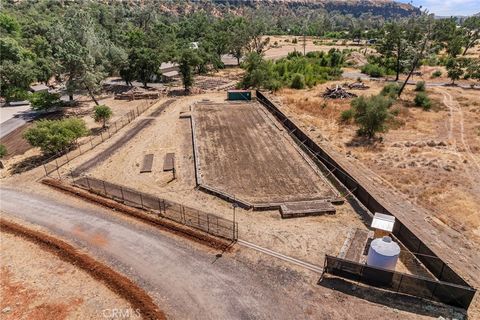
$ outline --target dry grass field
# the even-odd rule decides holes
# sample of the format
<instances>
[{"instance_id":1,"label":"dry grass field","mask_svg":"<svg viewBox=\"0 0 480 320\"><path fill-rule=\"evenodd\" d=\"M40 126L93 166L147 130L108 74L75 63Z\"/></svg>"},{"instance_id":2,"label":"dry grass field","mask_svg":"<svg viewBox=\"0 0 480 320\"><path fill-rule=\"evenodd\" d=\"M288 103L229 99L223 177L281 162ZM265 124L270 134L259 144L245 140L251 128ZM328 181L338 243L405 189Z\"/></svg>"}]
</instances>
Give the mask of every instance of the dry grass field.
<instances>
[{"instance_id":1,"label":"dry grass field","mask_svg":"<svg viewBox=\"0 0 480 320\"><path fill-rule=\"evenodd\" d=\"M412 86L408 86L401 100L397 101L392 108L398 115L390 121L388 132L381 134L381 141L371 144L366 144L356 136L356 125L344 124L339 120L341 111L348 109L350 100L325 100L319 96L325 87L334 85L330 83L308 90L296 91L288 89L282 90L277 97L282 103L282 108L306 129L313 138L327 143L362 168L369 170L391 188L399 190L413 202L430 210L435 221L458 231L465 236L465 245L475 243L480 245L480 203L477 198L480 191L480 103L477 90L473 90L450 87L427 88L427 92L433 101L432 110L428 111L415 107L412 101L415 93ZM369 89L364 91L353 91L359 94L376 94L381 90L383 83L368 80Z\"/></svg>"}]
</instances>

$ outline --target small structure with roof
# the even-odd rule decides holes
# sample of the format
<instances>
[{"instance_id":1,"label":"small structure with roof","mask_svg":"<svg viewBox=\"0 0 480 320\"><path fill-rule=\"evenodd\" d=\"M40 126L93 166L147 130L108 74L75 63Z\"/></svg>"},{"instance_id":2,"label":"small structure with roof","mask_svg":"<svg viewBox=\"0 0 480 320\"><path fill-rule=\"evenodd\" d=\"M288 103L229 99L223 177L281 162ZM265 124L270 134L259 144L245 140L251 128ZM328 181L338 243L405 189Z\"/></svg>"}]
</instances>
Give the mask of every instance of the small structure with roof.
<instances>
[{"instance_id":1,"label":"small structure with roof","mask_svg":"<svg viewBox=\"0 0 480 320\"><path fill-rule=\"evenodd\" d=\"M49 87L44 84L38 84L36 85L31 85L29 89L30 89L30 91L34 93L37 92L47 92L49 91Z\"/></svg>"},{"instance_id":2,"label":"small structure with roof","mask_svg":"<svg viewBox=\"0 0 480 320\"><path fill-rule=\"evenodd\" d=\"M382 214L377 212L374 216L371 226L374 230L374 238L381 238L385 236L388 236L393 230L394 225L395 221L395 217L391 215Z\"/></svg>"}]
</instances>

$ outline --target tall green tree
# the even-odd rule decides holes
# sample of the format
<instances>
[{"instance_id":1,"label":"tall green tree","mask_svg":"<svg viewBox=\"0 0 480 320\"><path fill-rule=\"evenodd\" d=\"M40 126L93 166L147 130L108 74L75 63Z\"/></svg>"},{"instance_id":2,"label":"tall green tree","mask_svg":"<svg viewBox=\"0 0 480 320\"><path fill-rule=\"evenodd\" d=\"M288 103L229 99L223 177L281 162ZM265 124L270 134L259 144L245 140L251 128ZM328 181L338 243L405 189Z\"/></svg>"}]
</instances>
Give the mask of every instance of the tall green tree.
<instances>
[{"instance_id":1,"label":"tall green tree","mask_svg":"<svg viewBox=\"0 0 480 320\"><path fill-rule=\"evenodd\" d=\"M464 22L462 26L464 28L465 32L465 48L463 54L464 55L466 55L467 51L475 45L480 39L480 16L476 15L478 16L472 16L467 18Z\"/></svg>"},{"instance_id":2,"label":"tall green tree","mask_svg":"<svg viewBox=\"0 0 480 320\"><path fill-rule=\"evenodd\" d=\"M52 29L50 33L50 38L53 44L54 56L60 64L60 72L66 75L66 88L71 100L73 100L73 94L77 91L86 89L91 96L94 102L98 105L94 93L100 89L101 82L106 75L105 71L106 57L106 39L97 33L93 19L88 12L84 9L72 7L68 7L62 21L57 23Z\"/></svg>"},{"instance_id":3,"label":"tall green tree","mask_svg":"<svg viewBox=\"0 0 480 320\"><path fill-rule=\"evenodd\" d=\"M185 91L189 92L192 85L194 81L194 76L193 78L195 68L202 62L196 50L188 47L185 47L177 54L176 61L179 65L180 72Z\"/></svg>"},{"instance_id":4,"label":"tall green tree","mask_svg":"<svg viewBox=\"0 0 480 320\"><path fill-rule=\"evenodd\" d=\"M384 26L381 40L377 46L377 51L384 55L386 60L391 59L395 61L394 67L396 74L395 81L399 81L399 76L403 69L402 61L404 60L407 53L407 43L406 36L407 32L405 22L392 22L388 23Z\"/></svg>"}]
</instances>

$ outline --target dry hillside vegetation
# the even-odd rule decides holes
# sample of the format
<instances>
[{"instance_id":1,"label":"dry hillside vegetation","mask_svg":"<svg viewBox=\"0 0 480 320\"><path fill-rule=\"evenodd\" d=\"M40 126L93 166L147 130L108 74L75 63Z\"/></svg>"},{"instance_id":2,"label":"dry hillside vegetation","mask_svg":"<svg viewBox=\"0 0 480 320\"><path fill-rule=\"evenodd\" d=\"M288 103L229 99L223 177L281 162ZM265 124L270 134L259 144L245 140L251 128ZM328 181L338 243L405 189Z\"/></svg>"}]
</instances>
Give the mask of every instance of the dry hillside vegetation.
<instances>
[{"instance_id":1,"label":"dry hillside vegetation","mask_svg":"<svg viewBox=\"0 0 480 320\"><path fill-rule=\"evenodd\" d=\"M371 169L373 175L377 175L390 187L398 190L405 194L411 201L431 210L434 219L464 234L467 238L480 244L480 203L477 198L480 191L480 103L478 97L478 91L449 87L428 88L427 92L432 100L432 111L427 111L414 107L412 102L414 95L413 86L408 87L401 100L397 101L392 107L398 115L389 123L390 131L381 134L382 139L373 144L367 144L356 136L356 126L351 124L342 124L339 120L340 112L349 108L350 100L324 100L319 96L327 86L332 87L330 82L307 91L283 90L277 94L284 110L300 123L313 138L327 143L366 170ZM369 81L370 90L354 91L358 94L375 94L381 91L383 84L379 82Z\"/></svg>"}]
</instances>

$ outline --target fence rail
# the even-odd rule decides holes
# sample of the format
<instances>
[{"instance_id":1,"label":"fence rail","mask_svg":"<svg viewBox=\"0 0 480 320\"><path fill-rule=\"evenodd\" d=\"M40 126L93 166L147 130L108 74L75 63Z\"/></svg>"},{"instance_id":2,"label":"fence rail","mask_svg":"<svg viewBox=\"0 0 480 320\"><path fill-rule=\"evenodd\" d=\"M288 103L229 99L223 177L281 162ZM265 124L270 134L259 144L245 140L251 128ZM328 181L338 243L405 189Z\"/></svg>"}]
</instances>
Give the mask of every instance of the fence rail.
<instances>
[{"instance_id":1,"label":"fence rail","mask_svg":"<svg viewBox=\"0 0 480 320\"><path fill-rule=\"evenodd\" d=\"M153 210L161 216L182 224L208 233L212 235L235 241L238 237L238 223L218 216L195 209L164 199L126 187L98 179L84 176L75 180L72 183L77 186L128 205L144 209Z\"/></svg>"},{"instance_id":2,"label":"fence rail","mask_svg":"<svg viewBox=\"0 0 480 320\"><path fill-rule=\"evenodd\" d=\"M351 280L356 281L377 287L400 293L427 299L466 309L468 308L475 294L476 290L470 287L458 285L418 276L398 272L374 267L332 256L326 255L325 260L324 273L330 274Z\"/></svg>"},{"instance_id":3,"label":"fence rail","mask_svg":"<svg viewBox=\"0 0 480 320\"><path fill-rule=\"evenodd\" d=\"M128 113L116 121L115 122L111 122L107 129L96 136L90 136L89 138L85 138L75 147L77 148L71 150L66 153L62 151L62 155L55 155L48 159L44 165L45 175L49 176L56 171L59 179L60 177L59 168L60 168L74 159L97 146L109 138L121 129L130 123L153 105L156 102L146 101L145 103L128 112Z\"/></svg>"}]
</instances>

